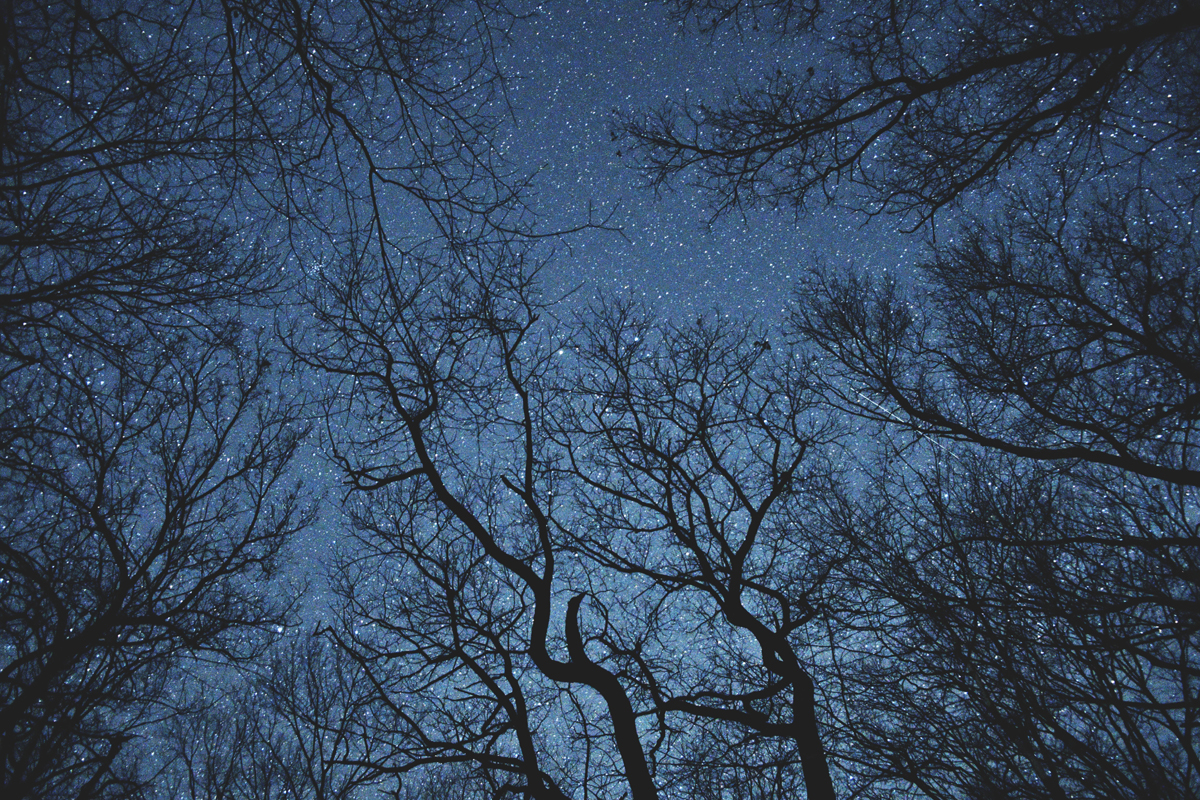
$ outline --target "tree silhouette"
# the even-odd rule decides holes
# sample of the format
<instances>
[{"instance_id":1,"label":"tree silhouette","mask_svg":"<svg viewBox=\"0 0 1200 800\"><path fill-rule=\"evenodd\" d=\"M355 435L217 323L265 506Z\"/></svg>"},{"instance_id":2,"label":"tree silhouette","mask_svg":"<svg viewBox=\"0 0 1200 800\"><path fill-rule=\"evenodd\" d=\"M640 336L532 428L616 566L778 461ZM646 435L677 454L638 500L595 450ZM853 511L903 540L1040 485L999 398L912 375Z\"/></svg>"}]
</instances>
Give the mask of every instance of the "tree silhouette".
<instances>
[{"instance_id":1,"label":"tree silhouette","mask_svg":"<svg viewBox=\"0 0 1200 800\"><path fill-rule=\"evenodd\" d=\"M850 727L871 754L873 779L910 781L931 797L976 793L1041 797L1191 796L1198 786L1193 647L1200 633L1190 608L1196 585L1195 500L1198 312L1194 243L1179 213L1153 198L1085 205L1086 215L1055 214L1071 200L1060 195L1053 205L1012 207L1002 224L965 226L953 244L939 244L913 285L817 272L797 294L792 328L818 358L814 381L833 408L891 429L885 460L871 467L878 488L846 535L862 544L847 585L860 584L863 606L888 610L886 626L862 620L839 677L873 725Z\"/></svg>"},{"instance_id":2,"label":"tree silhouette","mask_svg":"<svg viewBox=\"0 0 1200 800\"><path fill-rule=\"evenodd\" d=\"M331 447L345 475L357 544L346 553L342 575L343 621L325 632L357 660L378 692L378 738L398 742L379 768L411 773L430 763L464 763L488 791L553 798L598 795L656 797L672 787L737 783L762 764L774 771L777 787L829 798L833 791L817 706L810 624L822 614L826 578L845 544L822 534L832 471L818 450L835 435L824 416L812 415L803 372L786 348L771 349L760 332L716 318L681 327L655 322L627 303L608 303L559 328L539 294L531 252L512 246L478 251L461 265L409 264L406 276L374 261L330 268L312 291L319 331L293 345L299 359L340 379L329 401ZM720 742L721 762L697 760L704 747Z\"/></svg>"},{"instance_id":3,"label":"tree silhouette","mask_svg":"<svg viewBox=\"0 0 1200 800\"><path fill-rule=\"evenodd\" d=\"M830 410L860 425L859 467L841 517L841 538L855 545L830 578L847 601L828 628L831 649L814 677L827 691L831 740L855 792L884 794L900 786L924 796L1193 797L1198 787L1195 725L1195 572L1197 294L1194 239L1196 114L1184 85L1195 83L1197 18L1194 3L1025 3L894 3L836 16L783 16L798 41L832 32L830 57L707 107L676 107L619 125L636 146L653 185L685 172L708 191L718 212L758 202L803 205L816 193L867 212L898 212L917 224L936 218L938 230L914 274L889 277L823 267L812 271L796 290L790 338L812 364L811 385ZM788 4L679 3L676 7L720 24L722 10L787 12Z\"/></svg>"},{"instance_id":4,"label":"tree silhouette","mask_svg":"<svg viewBox=\"0 0 1200 800\"><path fill-rule=\"evenodd\" d=\"M267 598L256 582L273 572L281 546L308 518L284 480L303 428L294 404L271 396L271 378L262 352L239 350L235 342L208 342L188 337L141 369L59 350L60 363L40 361L8 374L5 385L21 392L23 406L10 405L5 415L3 470L3 668L2 746L6 790L19 797L72 792L82 796L132 796L139 780L121 757L123 748L142 728L177 711L173 687L181 670L208 660L241 661L257 655L256 639L287 620L287 605Z\"/></svg>"},{"instance_id":5,"label":"tree silhouette","mask_svg":"<svg viewBox=\"0 0 1200 800\"><path fill-rule=\"evenodd\" d=\"M1197 487L1200 476L1193 434L1199 405L1200 286L1194 270L1198 254L1186 215L1152 198L1136 194L1121 204L1098 202L1077 215L1059 215L1069 200L1060 196L1050 205L1020 204L994 224L965 223L955 242L937 246L924 270L924 288L910 293L893 284L815 272L799 291L793 317L794 329L832 359L827 384L839 405L859 416L902 424L915 432L971 442L1023 457L1062 462L1088 462L1184 486Z\"/></svg>"},{"instance_id":6,"label":"tree silhouette","mask_svg":"<svg viewBox=\"0 0 1200 800\"><path fill-rule=\"evenodd\" d=\"M619 119L617 127L640 157L640 167L650 184L658 187L683 172L707 191L718 214L745 204L802 205L816 194L871 212L899 212L920 223L973 190L1016 180L1033 165L1053 165L1077 174L1147 170L1194 197L1194 180L1157 168L1166 152L1195 166L1194 143L1199 126L1190 91L1198 73L1196 40L1200 14L1192 3L1112 1L1082 5L1052 0L1016 3L943 2L935 5L908 1L822 13L818 4L796 10L791 3L676 3L713 22L771 9L783 32L815 55L813 64L778 69L757 88L744 88L716 105L671 104L656 113ZM1018 174L1001 179L1009 167Z\"/></svg>"},{"instance_id":7,"label":"tree silhouette","mask_svg":"<svg viewBox=\"0 0 1200 800\"><path fill-rule=\"evenodd\" d=\"M162 795L200 799L298 798L302 800L349 800L368 790L383 791L395 785L363 762L370 743L362 717L371 714L370 691L361 684L362 673L341 652L310 635L277 644L257 665L257 674L250 681L235 685L216 699L201 699L205 707L200 713L175 720L166 737L169 763L157 781Z\"/></svg>"},{"instance_id":8,"label":"tree silhouette","mask_svg":"<svg viewBox=\"0 0 1200 800\"><path fill-rule=\"evenodd\" d=\"M199 681L223 664L249 664L292 615L269 581L283 546L312 516L287 475L309 423L300 383L280 369L268 331L299 266L382 239L381 208L423 210L429 230L449 238L507 221L489 217L503 186L486 148L486 94L494 79L490 37L503 33L503 11L454 4L336 3L317 7L284 2L248 7L236 2L165 3L6 3L0 81L0 278L0 497L0 572L0 755L6 796L132 797L144 791L164 769L153 743L174 715L191 711L184 680Z\"/></svg>"},{"instance_id":9,"label":"tree silhouette","mask_svg":"<svg viewBox=\"0 0 1200 800\"><path fill-rule=\"evenodd\" d=\"M816 269L802 285L785 329L765 329L714 313L683 325L611 298L573 314L541 293L541 234L494 142L506 100L492 48L514 17L489 3L278 3L11 3L5 6L0 103L0 752L5 793L17 796L347 797L385 791L399 796L662 797L880 796L1185 797L1196 795L1196 432L1200 335L1193 230L1197 8L1186 3L892 3L835 20L838 75L803 64L718 107L680 108L623 123L655 184L694 169L721 211L752 202L797 203L846 185L846 205L942 221L961 200L983 198L930 246L924 267L907 283ZM271 580L288 541L313 518L289 475L314 413L298 371L317 383L329 453L345 478L348 533L335 573L337 616L280 645L296 602ZM716 1L672 4L709 34L766 20L783 37L819 36L826 17L816 3Z\"/></svg>"},{"instance_id":10,"label":"tree silhouette","mask_svg":"<svg viewBox=\"0 0 1200 800\"><path fill-rule=\"evenodd\" d=\"M932 459L921 470L899 469L879 484L873 502L862 502L851 527L862 550L848 579L862 608L875 610L844 629L833 673L823 680L849 701L846 750L857 753L853 772L862 791L904 784L931 798L971 796L1082 797L1192 797L1198 784L1195 734L1194 594L1197 552L1188 525L1191 490L1104 469L1073 470L992 454L960 452L955 458Z\"/></svg>"}]
</instances>

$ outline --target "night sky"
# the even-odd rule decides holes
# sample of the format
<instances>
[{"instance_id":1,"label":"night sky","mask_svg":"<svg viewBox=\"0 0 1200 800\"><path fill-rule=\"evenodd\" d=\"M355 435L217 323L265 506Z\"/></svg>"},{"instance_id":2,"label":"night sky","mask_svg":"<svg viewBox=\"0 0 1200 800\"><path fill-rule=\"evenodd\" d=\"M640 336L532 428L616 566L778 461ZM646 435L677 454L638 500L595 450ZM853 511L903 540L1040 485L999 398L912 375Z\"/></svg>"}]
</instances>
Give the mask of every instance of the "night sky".
<instances>
[{"instance_id":1,"label":"night sky","mask_svg":"<svg viewBox=\"0 0 1200 800\"><path fill-rule=\"evenodd\" d=\"M923 232L903 234L901 221L893 217L872 217L816 203L804 208L746 208L716 218L705 194L682 178L658 194L646 186L633 158L611 134L617 116L655 109L670 101L719 100L740 85L751 87L781 66L796 69L820 62L816 55L797 51L800 40L780 41L770 33L724 29L712 36L671 17L667 4L611 1L585 3L549 3L513 8L520 18L496 55L507 79L512 115L501 129L498 145L517 173L535 176L528 200L541 232L574 229L592 215L621 231L593 230L568 235L559 241L542 277L547 297L566 297L556 308L564 317L603 296L630 296L648 304L664 319L680 321L715 312L772 325L786 308L800 274L816 265L853 267L868 273L905 272L920 255ZM330 505L320 520L301 540L299 570L320 586L322 568L313 566L306 556L315 554L320 561L339 547L344 522ZM341 476L316 450L301 462L304 480L314 496L342 497Z\"/></svg>"},{"instance_id":2,"label":"night sky","mask_svg":"<svg viewBox=\"0 0 1200 800\"><path fill-rule=\"evenodd\" d=\"M1200 198L1200 2L824 2L814 28L791 37L770 16L789 2L712 0L697 13L760 13L715 26L671 14L689 0L312 4L60 2L0 10L0 196L0 727L0 796L119 797L143 779L154 797L328 797L326 779L361 781L362 796L449 796L455 787L534 797L1085 797L1200 796L1195 652L1200 652L1200 285L1195 220ZM258 785L317 769L312 794Z\"/></svg>"},{"instance_id":3,"label":"night sky","mask_svg":"<svg viewBox=\"0 0 1200 800\"><path fill-rule=\"evenodd\" d=\"M661 313L685 315L714 309L769 320L784 306L799 271L819 260L832 265L845 261L870 270L898 265L912 243L894 235L895 220L885 219L863 227L866 219L819 207L798 215L791 209L754 209L715 220L702 194L682 180L660 196L642 186L632 160L609 135L615 111L630 113L657 108L669 100L718 99L739 82L750 87L778 67L807 63L807 54L797 51L798 42L773 43L771 35L725 30L714 37L687 30L659 2L545 3L517 26L501 59L512 80L511 96L518 121L503 139L507 156L537 175L533 201L546 229L570 227L586 216L589 202L600 210L618 208L613 219L625 236L597 233L569 237L571 251L561 253L548 277L551 282L581 282L588 292L628 292L654 303Z\"/></svg>"}]
</instances>

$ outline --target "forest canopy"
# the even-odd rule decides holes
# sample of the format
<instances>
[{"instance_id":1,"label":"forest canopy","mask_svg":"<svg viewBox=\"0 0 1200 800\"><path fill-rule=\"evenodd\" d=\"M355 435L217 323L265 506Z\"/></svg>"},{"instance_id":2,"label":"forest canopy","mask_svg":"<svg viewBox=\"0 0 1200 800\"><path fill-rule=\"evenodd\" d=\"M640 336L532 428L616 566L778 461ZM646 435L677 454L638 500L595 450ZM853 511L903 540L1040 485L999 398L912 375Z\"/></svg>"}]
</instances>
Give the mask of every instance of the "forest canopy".
<instances>
[{"instance_id":1,"label":"forest canopy","mask_svg":"<svg viewBox=\"0 0 1200 800\"><path fill-rule=\"evenodd\" d=\"M809 2L717 0L663 4L690 42L763 37L810 55L730 85L725 100L620 110L609 141L653 192L692 185L718 216L762 206L801 216L821 204L899 227L919 258L881 273L833 262L798 265L779 321L661 308L630 295L552 294L545 273L572 256L572 233L618 234L612 214L585 209L559 230L543 225L536 174L524 174L501 146L517 118L503 59L534 11L487 2L380 0L15 3L5 5L0 109L0 774L6 798L836 798L1190 798L1200 793L1200 662L1200 274L1195 229L1200 142L1200 8L1190 2ZM337 475L337 490L319 494L304 463L318 460ZM320 530L338 532L322 545L322 570L297 545Z\"/></svg>"}]
</instances>

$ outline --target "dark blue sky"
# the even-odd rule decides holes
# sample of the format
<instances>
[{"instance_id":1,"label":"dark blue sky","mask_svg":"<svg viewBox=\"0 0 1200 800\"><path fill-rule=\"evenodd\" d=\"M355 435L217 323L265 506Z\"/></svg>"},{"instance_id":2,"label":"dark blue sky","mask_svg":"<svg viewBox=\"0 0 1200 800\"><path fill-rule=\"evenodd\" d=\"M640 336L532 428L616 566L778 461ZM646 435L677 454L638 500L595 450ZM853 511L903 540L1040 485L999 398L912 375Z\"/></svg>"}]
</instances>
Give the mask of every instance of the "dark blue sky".
<instances>
[{"instance_id":1,"label":"dark blue sky","mask_svg":"<svg viewBox=\"0 0 1200 800\"><path fill-rule=\"evenodd\" d=\"M513 113L497 142L518 173L535 174L530 202L544 231L574 228L587 218L589 202L599 215L616 207L611 223L620 226L624 235L598 230L567 236L543 275L550 297L578 288L561 309L564 313L603 294L630 294L651 304L664 317L687 321L714 310L771 324L786 306L799 274L815 264L850 265L873 272L907 270L921 252L922 234L899 234L900 219L885 217L872 220L838 209L750 209L715 220L703 194L682 180L659 196L642 186L629 156L619 157L609 129L616 110L630 113L657 108L669 100L717 98L740 83L751 87L782 64L804 69L810 54L795 51L798 41L774 42L769 35L729 31L715 37L684 31L665 3L606 0L602 2L556 2L516 9L525 13L498 55L506 74ZM328 503L323 516L301 541L302 573L312 569L306 557L327 558L343 537L345 523ZM339 502L344 491L331 463L315 452L301 461L308 490Z\"/></svg>"},{"instance_id":2,"label":"dark blue sky","mask_svg":"<svg viewBox=\"0 0 1200 800\"><path fill-rule=\"evenodd\" d=\"M831 264L850 262L873 271L902 267L920 239L895 235L896 219L879 219L864 227L864 218L818 207L797 216L791 208L750 210L706 224L712 215L701 193L682 182L660 197L643 188L628 156L620 157L609 132L614 110L632 112L659 107L668 100L716 98L740 82L750 86L779 66L807 66L811 54L796 51L797 41L774 43L768 35L728 31L715 37L684 31L662 2L557 2L533 7L528 18L518 23L501 59L510 77L516 123L502 140L506 155L526 171L537 171L533 201L545 228L570 227L586 217L589 202L601 210L620 204L614 219L626 236L598 233L572 236L546 277L560 287L582 282L587 293L628 291L653 301L662 314L693 313L714 308L770 320L786 301L796 274L819 259Z\"/></svg>"}]
</instances>

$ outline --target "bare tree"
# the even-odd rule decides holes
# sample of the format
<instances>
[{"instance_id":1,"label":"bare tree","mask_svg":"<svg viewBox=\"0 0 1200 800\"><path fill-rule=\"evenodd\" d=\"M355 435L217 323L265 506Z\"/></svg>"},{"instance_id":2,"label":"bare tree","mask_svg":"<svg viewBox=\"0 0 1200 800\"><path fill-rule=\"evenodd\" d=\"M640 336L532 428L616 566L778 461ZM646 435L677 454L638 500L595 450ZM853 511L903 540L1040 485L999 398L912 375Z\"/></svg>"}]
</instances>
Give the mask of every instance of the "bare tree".
<instances>
[{"instance_id":1,"label":"bare tree","mask_svg":"<svg viewBox=\"0 0 1200 800\"><path fill-rule=\"evenodd\" d=\"M1198 317L1195 250L1188 213L1143 192L1119 204L1102 200L1075 204L1071 192L1059 192L1038 203L1025 199L1007 208L1000 222L971 223L933 248L929 263L908 283L815 272L798 293L792 325L815 359L814 381L831 407L881 426L882 460L869 468L878 488L845 530L861 546L845 581L875 613L847 619L836 678L843 696L858 698L848 731L864 750L860 775L875 786L903 781L931 797L986 796L1191 797L1200 785L1200 759L1194 738L1197 619L1191 609L1197 587L1195 523Z\"/></svg>"},{"instance_id":2,"label":"bare tree","mask_svg":"<svg viewBox=\"0 0 1200 800\"><path fill-rule=\"evenodd\" d=\"M801 363L752 328L717 317L679 326L654 321L627 303L600 306L570 324L552 322L553 309L539 298L531 254L513 247L475 251L472 271L413 262L404 273L374 261L327 270L313 294L320 332L294 345L299 358L341 379L329 413L332 449L345 475L357 542L343 569L344 620L329 631L379 687L379 739L395 741L395 754L379 766L414 775L429 763L464 763L495 794L540 797L654 797L679 787L738 786L753 797L750 769L766 765L777 789L830 798L834 792L811 669L821 647L809 630L825 611L825 580L845 545L823 534L832 473L819 451L835 434L824 415L812 415ZM720 759L701 756L706 747L721 748Z\"/></svg>"},{"instance_id":3,"label":"bare tree","mask_svg":"<svg viewBox=\"0 0 1200 800\"><path fill-rule=\"evenodd\" d=\"M214 701L209 697L200 713L175 720L167 736L168 763L158 781L160 796L211 800L245 798L319 800L341 800L385 792L394 784L365 763L368 752L362 748L371 741L365 734L373 694L352 661L334 647L305 633L302 638L280 642L255 665L256 673L252 680L234 683Z\"/></svg>"},{"instance_id":4,"label":"bare tree","mask_svg":"<svg viewBox=\"0 0 1200 800\"><path fill-rule=\"evenodd\" d=\"M813 63L794 67L764 65L761 86L740 89L723 102L709 105L672 104L655 113L620 120L617 127L640 156L640 168L655 187L684 172L709 192L718 213L746 204L801 205L815 194L831 198L841 186L840 202L871 212L899 212L921 222L975 188L994 186L1010 167L1020 171L1054 165L1076 174L1148 171L1195 197L1189 176L1195 167L1195 140L1200 127L1192 98L1200 68L1196 58L1200 13L1191 2L1095 2L1084 5L1053 0L1012 3L947 2L932 4L906 0L883 4L850 4L825 12L815 3L798 16L790 3L676 3L716 22L768 7L797 44L813 54ZM1160 168L1164 157L1190 165L1177 173Z\"/></svg>"},{"instance_id":5,"label":"bare tree","mask_svg":"<svg viewBox=\"0 0 1200 800\"><path fill-rule=\"evenodd\" d=\"M855 784L866 797L903 787L924 797L1191 797L1200 785L1195 728L1195 550L1190 524L1192 490L1093 468L1082 473L994 454L969 454L961 449L954 458L931 458L920 470L896 467L871 496L860 500L847 524L860 547L844 585L865 613L843 617L828 674L820 677L846 705L843 743Z\"/></svg>"},{"instance_id":6,"label":"bare tree","mask_svg":"<svg viewBox=\"0 0 1200 800\"><path fill-rule=\"evenodd\" d=\"M81 796L130 796L139 781L121 752L143 727L175 712L173 685L188 663L211 660L239 661L259 652L255 639L286 620L287 605L269 600L256 583L273 572L280 547L308 519L283 481L304 428L292 403L269 396L271 378L260 352L237 352L233 343L184 341L140 373L64 353L60 370L31 366L6 381L21 388L27 407L10 406L6 413L3 498L3 634L5 658L0 676L4 700L0 713L5 790L16 796L40 796L70 791Z\"/></svg>"},{"instance_id":7,"label":"bare tree","mask_svg":"<svg viewBox=\"0 0 1200 800\"><path fill-rule=\"evenodd\" d=\"M1188 796L1196 791L1194 549L1190 365L1195 335L1188 228L1149 200L1119 208L1100 205L1082 222L1027 203L996 241L970 226L948 242L913 289L817 273L799 295L791 327L796 342L717 317L673 326L614 301L562 322L536 293L536 266L526 250L478 248L448 267L413 260L400 272L367 260L328 270L312 291L320 329L296 354L343 381L331 401L330 430L358 540L342 567L344 618L325 633L350 653L376 689L373 765L414 782L432 765L461 764L484 793L552 797L687 794L698 796L876 795L900 788L927 796ZM879 426L879 460L844 482L825 459L848 445L871 452L832 412ZM1082 273L1083 253L1111 269Z\"/></svg>"},{"instance_id":8,"label":"bare tree","mask_svg":"<svg viewBox=\"0 0 1200 800\"><path fill-rule=\"evenodd\" d=\"M1009 207L998 223L965 222L958 236L936 248L911 292L894 283L815 272L799 291L792 321L795 331L829 359L825 382L834 403L856 415L900 424L917 433L971 442L1022 457L1069 463L1083 461L1182 486L1200 486L1195 431L1200 396L1200 288L1195 271L1198 255L1188 214L1145 194L1132 194L1124 203L1096 202L1079 214L1067 213L1071 198L1061 195Z\"/></svg>"},{"instance_id":9,"label":"bare tree","mask_svg":"<svg viewBox=\"0 0 1200 800\"><path fill-rule=\"evenodd\" d=\"M1197 8L1191 3L900 3L812 15L788 35L831 43L807 68L784 70L716 107L675 107L619 126L635 141L652 184L689 170L720 212L755 202L802 205L816 193L868 212L897 211L918 224L973 194L975 214L941 225L921 268L906 280L817 269L799 286L790 331L813 365L812 382L830 409L863 425L862 467L840 528L855 548L831 576L849 602L829 627L830 649L817 683L830 688L828 712L850 784L866 795L902 789L927 796L1118 797L1196 795L1198 777L1195 738L1195 551L1198 288L1194 239L1196 108L1186 87L1196 83ZM701 15L740 6L700 3Z\"/></svg>"},{"instance_id":10,"label":"bare tree","mask_svg":"<svg viewBox=\"0 0 1200 800\"><path fill-rule=\"evenodd\" d=\"M456 238L522 221L488 148L488 95L497 77L490 53L508 18L501 9L469 3L163 3L130 1L114 3L6 3L3 8L0 155L0 487L3 542L0 546L0 759L7 796L129 797L140 793L160 768L151 727L187 708L181 678L259 657L267 635L288 622L290 600L274 598L269 583L282 547L311 517L287 475L308 424L299 382L280 372L266 331L302 258L306 267L386 238L382 208L422 213L413 239Z\"/></svg>"}]
</instances>

